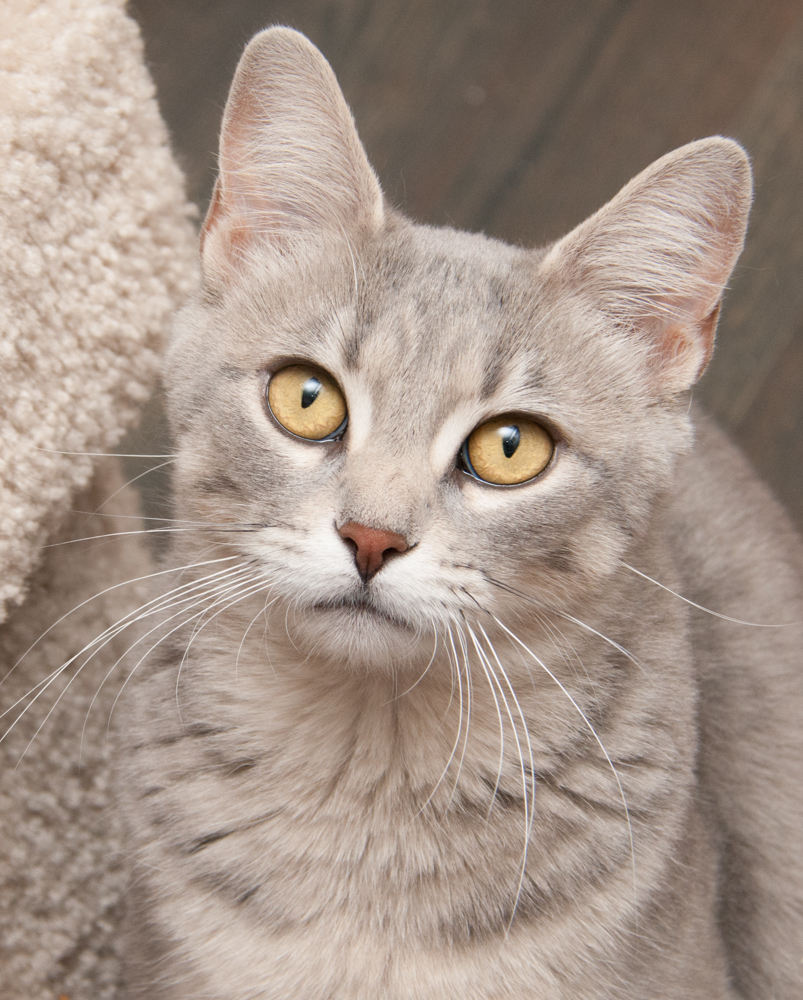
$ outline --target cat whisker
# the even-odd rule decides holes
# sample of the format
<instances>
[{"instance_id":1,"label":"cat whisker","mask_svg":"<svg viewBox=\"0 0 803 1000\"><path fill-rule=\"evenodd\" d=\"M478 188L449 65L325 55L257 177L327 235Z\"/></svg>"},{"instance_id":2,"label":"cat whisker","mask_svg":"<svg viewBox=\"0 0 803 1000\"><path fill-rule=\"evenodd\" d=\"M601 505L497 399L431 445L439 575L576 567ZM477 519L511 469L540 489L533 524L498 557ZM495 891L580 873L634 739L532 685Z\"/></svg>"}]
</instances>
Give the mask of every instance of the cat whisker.
<instances>
[{"instance_id":1,"label":"cat whisker","mask_svg":"<svg viewBox=\"0 0 803 1000\"><path fill-rule=\"evenodd\" d=\"M213 523L191 519L183 518L161 517L153 515L148 515L145 517L139 514L128 515L120 513L114 513L104 512L100 509L93 511L86 511L75 508L71 508L70 513L85 514L92 517L105 517L117 520L155 521L192 526L205 527L214 526Z\"/></svg>"},{"instance_id":2,"label":"cat whisker","mask_svg":"<svg viewBox=\"0 0 803 1000\"><path fill-rule=\"evenodd\" d=\"M414 683L403 692L395 695L393 700L399 699L410 693L417 685L423 681L432 665L436 657L438 648L438 635L437 630L433 625L433 632L435 640L433 652L427 665L424 670Z\"/></svg>"},{"instance_id":3,"label":"cat whisker","mask_svg":"<svg viewBox=\"0 0 803 1000\"><path fill-rule=\"evenodd\" d=\"M175 633L208 612L208 607L204 607L193 615L184 619L162 636L147 649L127 675L116 696L110 709L106 731L108 736L110 730L113 712L129 681L139 667L159 645ZM130 646L116 661L103 679L89 707L84 725L85 729L89 713L103 686L120 663L132 650L137 645L160 628L201 602L183 609L151 629ZM82 730L82 745L84 732Z\"/></svg>"},{"instance_id":4,"label":"cat whisker","mask_svg":"<svg viewBox=\"0 0 803 1000\"><path fill-rule=\"evenodd\" d=\"M461 640L461 645L466 652L465 662L466 672L467 703L466 724L466 729L460 763L458 769L457 781L460 775L467 750L471 718L472 702L473 696L471 671L468 656L467 647L464 636Z\"/></svg>"},{"instance_id":5,"label":"cat whisker","mask_svg":"<svg viewBox=\"0 0 803 1000\"><path fill-rule=\"evenodd\" d=\"M451 708L454 696L455 686L455 679L456 673L459 669L459 663L450 624L447 622L446 626L449 638L449 644L446 648L450 667L450 681L451 685L449 701L441 719L441 724L444 722Z\"/></svg>"},{"instance_id":6,"label":"cat whisker","mask_svg":"<svg viewBox=\"0 0 803 1000\"><path fill-rule=\"evenodd\" d=\"M201 619L196 623L179 665L176 678L175 693L176 707L181 719L179 700L179 688L180 676L192 645L197 635L213 620L236 603L266 587L267 582L263 574L259 572L249 580L241 581L233 588L237 594L237 599L221 608L205 621ZM206 610L206 614L227 598L227 596L220 596Z\"/></svg>"},{"instance_id":7,"label":"cat whisker","mask_svg":"<svg viewBox=\"0 0 803 1000\"><path fill-rule=\"evenodd\" d=\"M145 476L174 463L176 459L171 457L150 468L149 468L130 479L116 490L108 497L101 504L92 514L95 515L101 512L103 508L125 489L132 485Z\"/></svg>"},{"instance_id":8,"label":"cat whisker","mask_svg":"<svg viewBox=\"0 0 803 1000\"><path fill-rule=\"evenodd\" d=\"M512 925L524 885L528 852L534 818L535 800L535 770L530 738L526 720L515 692L490 640L478 621L477 626L482 633L504 678L508 689L516 705L529 752L531 791L527 787L527 776L519 733L505 693L494 669L471 627L467 624L468 630L478 655L484 667L499 689L511 726L519 758L523 789L524 819L524 844L518 884L511 915L506 930L506 936Z\"/></svg>"},{"instance_id":9,"label":"cat whisker","mask_svg":"<svg viewBox=\"0 0 803 1000\"><path fill-rule=\"evenodd\" d=\"M619 652L643 673L647 674L648 672L642 663L622 645L566 611L549 606L533 597L492 577L484 572L483 577L494 586L538 608L543 612L556 615L574 624L601 639Z\"/></svg>"},{"instance_id":10,"label":"cat whisker","mask_svg":"<svg viewBox=\"0 0 803 1000\"><path fill-rule=\"evenodd\" d=\"M49 626L28 648L3 677L0 681L0 687L12 673L35 647L43 639L64 620L88 604L119 588L161 576L186 570L239 558L239 556L229 556L216 559L193 563L161 570L115 584L97 593L83 601L67 612Z\"/></svg>"},{"instance_id":11,"label":"cat whisker","mask_svg":"<svg viewBox=\"0 0 803 1000\"><path fill-rule=\"evenodd\" d=\"M270 604L268 600L272 591L268 590L266 594L264 605L260 610L252 619L245 631L238 647L237 655L235 661L235 686L238 681L238 668L243 646L251 629L260 616L267 615L268 610L279 598L275 598ZM267 624L267 616L266 618L266 626Z\"/></svg>"},{"instance_id":12,"label":"cat whisker","mask_svg":"<svg viewBox=\"0 0 803 1000\"><path fill-rule=\"evenodd\" d=\"M72 657L36 685L3 712L0 717L4 717L31 694L43 685L46 687L55 680L74 662L94 646L98 646L95 652L101 649L118 634L126 628L145 617L164 609L164 605L159 602L164 602L167 597L188 588L193 589L204 584L186 585L143 605L139 609L124 616L97 636L87 644ZM230 569L219 571L214 574L210 574L206 579L214 579L224 573L235 572ZM139 614L145 608L155 604L156 606L144 614ZM16 667L33 647L35 642L17 662ZM43 633L36 641L38 642L47 633ZM0 740L5 738L7 731ZM60 621L68 616L64 615ZM138 617L130 617L134 614ZM55 627L56 623L50 627ZM14 725L19 720L16 719Z\"/></svg>"},{"instance_id":13,"label":"cat whisker","mask_svg":"<svg viewBox=\"0 0 803 1000\"><path fill-rule=\"evenodd\" d=\"M197 594L187 594L186 592L198 589L203 584L189 584L177 589L185 591L185 595L177 600L169 601L162 598L149 610L127 621L123 619L89 644L82 650L53 673L39 692L17 717L3 736L8 734L44 692L65 672L69 665L95 645L96 647L78 668L58 696L21 755L17 767L34 741L73 683L88 664L106 645L127 628L145 618L153 616L179 604L184 605L169 621L207 599L210 594L216 593L221 584L217 579L215 585L197 600ZM102 688L117 666L133 647L166 622L161 622L129 647L115 662L101 682L90 703L82 729L79 757L80 762L85 732L89 715ZM215 578L223 573L230 574L237 570L225 570L209 576ZM186 605L188 600L196 602L187 609Z\"/></svg>"},{"instance_id":14,"label":"cat whisker","mask_svg":"<svg viewBox=\"0 0 803 1000\"><path fill-rule=\"evenodd\" d=\"M206 601L210 596L214 598L213 604L204 606L200 611L178 623L149 648L137 662L127 676L116 696L110 710L107 725L107 734L111 724L112 715L117 703L129 681L142 662L148 657L155 648L177 631L207 614L210 610L239 587L249 586L249 582L238 579L234 582L228 581L226 586L217 588L210 593L204 594L202 598L189 606L183 608L167 619L160 622L141 637L135 641L115 663L102 682L101 687L123 659L130 653L133 648L154 632L187 611Z\"/></svg>"},{"instance_id":15,"label":"cat whisker","mask_svg":"<svg viewBox=\"0 0 803 1000\"><path fill-rule=\"evenodd\" d=\"M285 610L285 619L284 617L285 631L286 635L291 645L296 652L301 652L298 648L296 644L293 640L289 628L289 621L290 605L288 604Z\"/></svg>"},{"instance_id":16,"label":"cat whisker","mask_svg":"<svg viewBox=\"0 0 803 1000\"><path fill-rule=\"evenodd\" d=\"M547 634L553 646L565 664L571 669L579 681L579 675L575 663L579 663L585 677L592 690L595 703L599 704L600 702L596 686L584 663L571 642L557 625L548 621L541 613L535 612L534 617ZM567 655L565 646L569 649L571 656ZM558 637L564 645L562 646L558 641Z\"/></svg>"},{"instance_id":17,"label":"cat whisker","mask_svg":"<svg viewBox=\"0 0 803 1000\"><path fill-rule=\"evenodd\" d=\"M487 815L488 820L496 800L501 782L504 765L505 737L504 732L504 722L496 692L489 667L482 655L478 653L480 660L480 665L488 682L497 713L500 737L499 742L499 749L500 753L496 781L492 792Z\"/></svg>"},{"instance_id":18,"label":"cat whisker","mask_svg":"<svg viewBox=\"0 0 803 1000\"><path fill-rule=\"evenodd\" d=\"M178 603L184 603L198 595L186 596L188 592L204 586L210 580L217 580L221 575L236 573L240 568L228 568L209 575L200 582L187 584L145 604L134 612L130 612L104 631L31 689L1 714L0 718L6 715L29 697L38 687L38 692L19 713L0 737L0 743L6 738L24 716L56 680L75 662L86 653L93 650L69 680L20 757L20 762L30 746L73 682L92 658L125 629L146 617L156 614ZM185 596L171 603L168 598L184 591ZM90 710L97 696L97 692L90 706ZM149 605L153 605L148 610L142 613Z\"/></svg>"},{"instance_id":19,"label":"cat whisker","mask_svg":"<svg viewBox=\"0 0 803 1000\"><path fill-rule=\"evenodd\" d=\"M177 459L179 455L134 454L120 453L115 452L109 453L66 451L39 447L31 444L31 449L41 452L66 456L89 457L114 458L132 458L155 459Z\"/></svg>"},{"instance_id":20,"label":"cat whisker","mask_svg":"<svg viewBox=\"0 0 803 1000\"><path fill-rule=\"evenodd\" d=\"M438 789L444 780L456 754L462 732L463 716L463 701L462 682L460 677L461 669L455 646L451 626L448 622L446 626L449 638L449 643L446 647L452 673L453 691L454 689L454 679L456 675L459 695L459 713L458 728L454 743L446 763L438 779L427 798L415 815L420 816L433 799ZM452 701L451 696L443 719L447 717Z\"/></svg>"},{"instance_id":21,"label":"cat whisker","mask_svg":"<svg viewBox=\"0 0 803 1000\"><path fill-rule=\"evenodd\" d=\"M494 615L488 612L490 616L504 632L534 660L555 683L570 702L579 715L601 750L614 776L623 805L627 826L632 864L634 895L637 901L637 876L635 847L631 817L623 787L617 770L608 752L594 727L575 699L558 678L529 647Z\"/></svg>"},{"instance_id":22,"label":"cat whisker","mask_svg":"<svg viewBox=\"0 0 803 1000\"><path fill-rule=\"evenodd\" d=\"M462 653L462 660L466 675L466 700L467 706L465 731L462 750L457 770L449 800L450 805L456 793L466 754L468 742L471 717L471 674L467 643L459 623L455 622ZM461 686L461 720L462 724L462 684ZM458 680L460 675L458 668Z\"/></svg>"},{"instance_id":23,"label":"cat whisker","mask_svg":"<svg viewBox=\"0 0 803 1000\"><path fill-rule=\"evenodd\" d=\"M18 767L27 752L73 683L94 656L101 651L104 647L133 622L132 621L120 626L93 650L70 678L43 719L20 756L14 770ZM3 740L39 698L64 672L67 667L91 647L92 643L52 674L50 678L38 693L17 717L2 737ZM102 682L91 702L82 729L81 746L82 750L87 718L103 685L115 668L133 647L130 648L117 660ZM163 608L159 607L141 618L157 613ZM79 750L79 764L82 754Z\"/></svg>"},{"instance_id":24,"label":"cat whisker","mask_svg":"<svg viewBox=\"0 0 803 1000\"><path fill-rule=\"evenodd\" d=\"M507 673L499 657L495 647L479 620L476 624L502 675L510 695L513 699L523 730L528 752L529 770L531 781L530 795L531 806L529 812L529 820L526 824L527 830L527 841L529 841L534 820L535 796L535 769L532 745L528 726L520 702ZM517 746L522 767L522 775L525 810L525 817L527 817L527 784L525 763L522 756L518 735L516 735ZM476 644L476 637L472 634L472 639ZM514 735L517 729L514 725ZM513 720L511 716L511 723L513 726Z\"/></svg>"},{"instance_id":25,"label":"cat whisker","mask_svg":"<svg viewBox=\"0 0 803 1000\"><path fill-rule=\"evenodd\" d=\"M556 609L552 612L565 620L569 621L601 639L624 656L639 670L646 675L648 671L640 661L622 645L581 620L570 614Z\"/></svg>"},{"instance_id":26,"label":"cat whisker","mask_svg":"<svg viewBox=\"0 0 803 1000\"><path fill-rule=\"evenodd\" d=\"M200 523L189 527L173 528L162 528L144 529L89 536L77 539L69 539L43 545L44 549L52 548L84 542L97 542L116 537L160 533L174 533L204 530L219 532L252 532L277 525L266 523L240 524L223 524L219 525Z\"/></svg>"},{"instance_id":27,"label":"cat whisker","mask_svg":"<svg viewBox=\"0 0 803 1000\"><path fill-rule=\"evenodd\" d=\"M801 622L775 623L760 623L741 620L709 609L685 597L629 564L621 562L624 567L641 578L651 583L694 608L715 617L735 624L758 628L784 628L801 624Z\"/></svg>"},{"instance_id":28,"label":"cat whisker","mask_svg":"<svg viewBox=\"0 0 803 1000\"><path fill-rule=\"evenodd\" d=\"M459 724L455 744L447 764L447 771L451 766L459 745L463 728L464 710L464 698L462 678L463 667L467 675L471 672L466 654L465 640L456 622L461 649L463 653L462 662L455 656L459 703ZM445 811L449 809L454 799L458 784L465 751L465 737L463 743L463 753L458 764L458 768L446 806Z\"/></svg>"}]
</instances>

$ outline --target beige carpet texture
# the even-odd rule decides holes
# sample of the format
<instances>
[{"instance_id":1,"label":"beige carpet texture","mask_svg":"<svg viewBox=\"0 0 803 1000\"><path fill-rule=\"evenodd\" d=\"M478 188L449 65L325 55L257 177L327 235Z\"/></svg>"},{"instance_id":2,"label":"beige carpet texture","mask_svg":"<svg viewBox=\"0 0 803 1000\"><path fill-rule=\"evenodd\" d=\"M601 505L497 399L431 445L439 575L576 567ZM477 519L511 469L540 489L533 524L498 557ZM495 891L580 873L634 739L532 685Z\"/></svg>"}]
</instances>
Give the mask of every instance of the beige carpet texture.
<instances>
[{"instance_id":1,"label":"beige carpet texture","mask_svg":"<svg viewBox=\"0 0 803 1000\"><path fill-rule=\"evenodd\" d=\"M3 423L0 441L0 601L19 601L42 544L74 490L88 484L92 461L60 452L107 452L135 420L157 369L159 349L172 311L193 285L193 241L181 175L173 161L143 59L138 29L115 0L4 0L0 8L0 402Z\"/></svg>"},{"instance_id":2,"label":"beige carpet texture","mask_svg":"<svg viewBox=\"0 0 803 1000\"><path fill-rule=\"evenodd\" d=\"M120 0L4 0L0 5L0 622L0 993L3 1000L103 1000L114 996L120 973L116 947L121 903L132 867L121 849L110 760L114 729L111 709L121 682L100 683L124 649L123 638L108 643L79 674L80 656L64 671L59 668L139 601L140 587L125 582L153 571L149 557L135 535L138 512L113 460L101 459L133 424L150 393L172 314L195 286L196 237L180 171L174 162L145 65L139 33ZM106 540L71 542L103 534Z\"/></svg>"}]
</instances>

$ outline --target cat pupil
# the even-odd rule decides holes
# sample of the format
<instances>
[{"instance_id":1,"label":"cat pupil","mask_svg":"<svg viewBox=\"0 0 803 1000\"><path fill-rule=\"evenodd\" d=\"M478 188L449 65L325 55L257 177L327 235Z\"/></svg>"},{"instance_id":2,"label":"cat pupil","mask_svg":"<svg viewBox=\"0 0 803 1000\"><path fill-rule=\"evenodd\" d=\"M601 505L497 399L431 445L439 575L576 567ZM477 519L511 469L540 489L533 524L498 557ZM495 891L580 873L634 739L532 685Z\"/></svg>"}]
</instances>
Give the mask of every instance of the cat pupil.
<instances>
[{"instance_id":1,"label":"cat pupil","mask_svg":"<svg viewBox=\"0 0 803 1000\"><path fill-rule=\"evenodd\" d=\"M501 429L502 446L505 457L509 459L513 456L519 445L521 436L519 428L515 426L506 427Z\"/></svg>"},{"instance_id":2,"label":"cat pupil","mask_svg":"<svg viewBox=\"0 0 803 1000\"><path fill-rule=\"evenodd\" d=\"M304 384L302 388L301 405L302 408L307 408L315 402L322 388L322 383L314 376L308 379Z\"/></svg>"}]
</instances>

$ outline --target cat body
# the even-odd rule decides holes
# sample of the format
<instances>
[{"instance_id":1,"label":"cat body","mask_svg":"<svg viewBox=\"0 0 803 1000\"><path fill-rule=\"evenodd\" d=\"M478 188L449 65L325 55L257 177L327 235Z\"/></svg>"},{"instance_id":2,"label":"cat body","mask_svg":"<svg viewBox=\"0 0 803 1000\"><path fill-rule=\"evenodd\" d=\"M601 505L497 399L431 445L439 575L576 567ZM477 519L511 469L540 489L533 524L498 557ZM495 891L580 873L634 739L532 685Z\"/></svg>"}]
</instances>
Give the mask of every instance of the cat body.
<instances>
[{"instance_id":1,"label":"cat body","mask_svg":"<svg viewBox=\"0 0 803 1000\"><path fill-rule=\"evenodd\" d=\"M154 599L159 618L131 682L125 791L137 867L129 934L129 995L153 998L455 998L790 999L800 992L803 912L800 625L758 627L803 621L800 545L782 514L718 431L704 423L695 440L686 392L710 357L722 289L741 248L750 197L749 165L738 145L719 138L691 145L655 163L586 223L547 250L516 249L480 236L414 225L386 206L330 68L310 43L289 29L269 29L251 42L238 69L223 124L220 178L204 229L202 293L179 317L165 373L177 453L174 493L181 524L168 559L182 573L170 595ZM330 432L306 432L319 397L334 400ZM281 386L299 376L300 408L286 421ZM543 457L513 483L508 467L517 452Z\"/></svg>"}]
</instances>

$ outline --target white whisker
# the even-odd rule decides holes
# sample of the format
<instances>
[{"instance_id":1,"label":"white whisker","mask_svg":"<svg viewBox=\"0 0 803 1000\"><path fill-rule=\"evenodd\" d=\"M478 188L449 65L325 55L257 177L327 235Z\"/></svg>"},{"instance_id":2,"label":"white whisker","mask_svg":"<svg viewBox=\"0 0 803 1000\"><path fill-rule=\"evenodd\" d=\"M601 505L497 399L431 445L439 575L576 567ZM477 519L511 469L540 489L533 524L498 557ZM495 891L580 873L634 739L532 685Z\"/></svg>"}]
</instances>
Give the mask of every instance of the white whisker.
<instances>
[{"instance_id":1,"label":"white whisker","mask_svg":"<svg viewBox=\"0 0 803 1000\"><path fill-rule=\"evenodd\" d=\"M687 604L707 614L732 623L757 628L783 628L801 624L800 622L782 623L760 623L745 621L719 613L694 602L678 593L637 569L626 563L622 562L622 566Z\"/></svg>"},{"instance_id":2,"label":"white whisker","mask_svg":"<svg viewBox=\"0 0 803 1000\"><path fill-rule=\"evenodd\" d=\"M461 633L461 647L464 652L464 661L466 676L466 724L462 750L454 786L453 795L456 790L462 770L467 750L471 720L472 698L472 686L470 665L467 647L465 640ZM455 623L458 630L460 632L459 624Z\"/></svg>"},{"instance_id":3,"label":"white whisker","mask_svg":"<svg viewBox=\"0 0 803 1000\"><path fill-rule=\"evenodd\" d=\"M95 515L101 512L103 508L125 489L133 484L143 477L168 465L172 464L177 459L169 458L133 477L121 486L107 498L103 502L91 515Z\"/></svg>"},{"instance_id":4,"label":"white whisker","mask_svg":"<svg viewBox=\"0 0 803 1000\"><path fill-rule=\"evenodd\" d=\"M246 567L223 569L209 575L201 581L185 585L147 603L135 611L129 613L105 630L44 679L38 683L2 713L0 718L5 716L33 693L38 688L42 688L38 692L16 717L0 738L0 743L5 739L29 710L48 689L73 663L90 650L94 650L76 671L58 697L21 756L20 761L73 682L91 659L111 641L124 630L142 619L158 613L178 603L184 603L198 595L187 596L190 592L204 586L210 580L244 571ZM185 596L171 602L166 599L184 591ZM139 613L150 605L154 605L147 612ZM97 695L97 691L91 703L90 710Z\"/></svg>"},{"instance_id":5,"label":"white whisker","mask_svg":"<svg viewBox=\"0 0 803 1000\"><path fill-rule=\"evenodd\" d=\"M463 741L463 746L457 770L449 800L450 805L456 793L466 753L470 721L470 702L468 702L468 713L466 717L466 726ZM470 665L466 643L458 622L455 622L463 656L462 661L467 680L467 692L470 691ZM455 650L460 699L460 723L462 728L463 710L463 692L461 676L462 672ZM458 742L460 735L460 729L458 729Z\"/></svg>"},{"instance_id":6,"label":"white whisker","mask_svg":"<svg viewBox=\"0 0 803 1000\"><path fill-rule=\"evenodd\" d=\"M140 642L155 631L171 621L179 615L205 601L210 596L215 596L215 601L210 605L205 606L198 612L182 621L153 644L137 662L126 677L111 706L107 726L107 734L110 727L113 712L128 682L141 664L150 654L153 650L175 632L183 628L191 622L203 617L213 607L221 600L221 594L229 594L243 584L243 580L238 580L225 588L214 591L212 595L207 594L188 608L184 608L164 621L160 622L128 648L122 657L118 659L104 679L102 685L107 680L111 673L121 661Z\"/></svg>"},{"instance_id":7,"label":"white whisker","mask_svg":"<svg viewBox=\"0 0 803 1000\"><path fill-rule=\"evenodd\" d=\"M495 803L501 782L504 765L505 738L504 731L504 722L496 692L496 687L492 678L492 671L489 672L489 665L478 650L480 662L495 704L499 724L500 738L499 743L500 753L496 781L492 792L487 815L488 819Z\"/></svg>"},{"instance_id":8,"label":"white whisker","mask_svg":"<svg viewBox=\"0 0 803 1000\"><path fill-rule=\"evenodd\" d=\"M235 662L235 686L238 682L238 668L243 646L252 627L261 615L267 615L268 610L278 599L268 603L271 591L269 590L266 595L265 602L263 606L252 619L245 631L239 645Z\"/></svg>"},{"instance_id":9,"label":"white whisker","mask_svg":"<svg viewBox=\"0 0 803 1000\"><path fill-rule=\"evenodd\" d=\"M531 740L525 716L512 684L494 646L480 622L477 622L477 626L493 656L496 663L503 676L506 685L515 704L523 730L527 746L531 786L530 790L531 804L529 819L527 826L527 840L529 840L534 819L535 797L535 767ZM523 759L521 753L521 746L517 738L517 745L522 765L522 772L525 815L527 815L527 785ZM472 632L472 639L476 644L476 640Z\"/></svg>"},{"instance_id":10,"label":"white whisker","mask_svg":"<svg viewBox=\"0 0 803 1000\"><path fill-rule=\"evenodd\" d=\"M174 533L203 530L227 532L249 532L272 526L264 523L256 524L240 524L236 523L219 525L199 523L191 527L171 528L162 528L144 529L120 532L114 532L75 539L68 539L42 546L46 549L85 542L99 542L112 538L145 534L166 533Z\"/></svg>"},{"instance_id":11,"label":"white whisker","mask_svg":"<svg viewBox=\"0 0 803 1000\"><path fill-rule=\"evenodd\" d=\"M427 674L435 659L438 647L438 637L437 630L433 627L435 642L432 655L425 669L414 683L410 687L400 694L395 694L393 700L403 697L411 692L424 678Z\"/></svg>"},{"instance_id":12,"label":"white whisker","mask_svg":"<svg viewBox=\"0 0 803 1000\"><path fill-rule=\"evenodd\" d=\"M447 628L451 650L454 655L454 661L449 654L449 663L453 668L453 678L456 671L459 691L459 706L460 710L457 735L446 764L427 798L416 814L420 815L432 800L449 770L458 748L462 731L463 713L463 704L462 683L460 679L460 666L455 649L451 626L447 624ZM444 718L448 712L452 702L451 696ZM447 655L449 652L449 646L447 646Z\"/></svg>"},{"instance_id":13,"label":"white whisker","mask_svg":"<svg viewBox=\"0 0 803 1000\"><path fill-rule=\"evenodd\" d=\"M162 570L127 580L109 587L86 599L64 614L44 631L38 637L19 658L0 681L0 687L7 678L44 637L68 617L93 601L119 588L153 578L172 573L185 571L194 568L239 558L239 556L230 556L194 563Z\"/></svg>"},{"instance_id":14,"label":"white whisker","mask_svg":"<svg viewBox=\"0 0 803 1000\"><path fill-rule=\"evenodd\" d=\"M188 642L178 668L175 687L175 698L177 710L181 719L179 700L179 688L180 676L192 645L196 637L209 623L234 604L266 587L267 583L262 573L258 572L255 576L248 579L239 581L216 599L204 612L207 613L224 601L228 599L233 589L237 595L237 599L223 607L205 621L201 619L196 624Z\"/></svg>"},{"instance_id":15,"label":"white whisker","mask_svg":"<svg viewBox=\"0 0 803 1000\"><path fill-rule=\"evenodd\" d=\"M605 757L614 775L623 804L629 837L632 866L634 893L637 900L637 878L635 848L631 818L624 791L620 778L611 758L595 729L572 695L555 675L532 650L495 616L491 615L493 619L524 651L528 653L562 691L579 715L597 743Z\"/></svg>"},{"instance_id":16,"label":"white whisker","mask_svg":"<svg viewBox=\"0 0 803 1000\"><path fill-rule=\"evenodd\" d=\"M566 665L571 668L576 677L580 679L575 663L579 663L585 677L593 693L595 703L601 704L596 685L588 671L583 660L572 643L557 625L546 620L545 616L536 612L534 616L549 638L554 648ZM567 655L566 649L567 647L571 655Z\"/></svg>"},{"instance_id":17,"label":"white whisker","mask_svg":"<svg viewBox=\"0 0 803 1000\"><path fill-rule=\"evenodd\" d=\"M621 653L641 671L647 673L644 667L635 656L624 647L615 641L581 620L560 609L549 606L518 590L495 579L485 573L485 578L494 586L538 608L541 612L556 615L575 624L598 637ZM476 604L476 599L472 598Z\"/></svg>"},{"instance_id":18,"label":"white whisker","mask_svg":"<svg viewBox=\"0 0 803 1000\"><path fill-rule=\"evenodd\" d=\"M576 617L564 611L555 609L551 612L569 621L601 639L624 656L643 673L647 674L648 672L641 662L631 653L627 649L617 642Z\"/></svg>"},{"instance_id":19,"label":"white whisker","mask_svg":"<svg viewBox=\"0 0 803 1000\"><path fill-rule=\"evenodd\" d=\"M511 915L506 930L506 936L509 932L516 912L523 888L534 813L535 788L534 765L528 729L521 707L492 644L478 622L478 627L482 632L506 681L507 686L516 704L529 748L531 782L532 786L532 809L528 797L527 777L518 729L510 710L507 698L490 661L478 641L468 622L466 625L478 655L499 689L510 722L518 753L522 778L524 813L524 844L517 888Z\"/></svg>"},{"instance_id":20,"label":"white whisker","mask_svg":"<svg viewBox=\"0 0 803 1000\"><path fill-rule=\"evenodd\" d=\"M41 452L66 456L95 457L124 458L167 459L175 459L179 457L178 455L134 454L118 453L76 452L77 451L64 451L39 447L31 445L32 450L36 450Z\"/></svg>"}]
</instances>

